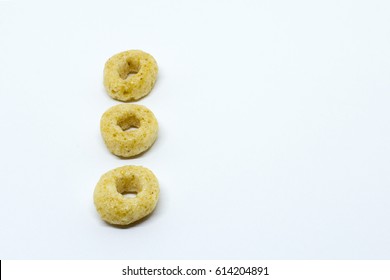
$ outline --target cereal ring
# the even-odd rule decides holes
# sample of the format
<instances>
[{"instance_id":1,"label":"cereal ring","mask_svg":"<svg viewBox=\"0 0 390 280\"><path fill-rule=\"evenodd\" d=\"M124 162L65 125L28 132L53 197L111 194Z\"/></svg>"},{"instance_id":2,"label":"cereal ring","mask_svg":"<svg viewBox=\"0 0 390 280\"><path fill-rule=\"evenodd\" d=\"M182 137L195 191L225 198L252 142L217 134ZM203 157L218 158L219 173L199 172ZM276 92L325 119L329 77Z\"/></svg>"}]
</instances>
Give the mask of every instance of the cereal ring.
<instances>
[{"instance_id":1,"label":"cereal ring","mask_svg":"<svg viewBox=\"0 0 390 280\"><path fill-rule=\"evenodd\" d=\"M131 157L139 154L150 148L157 138L158 130L158 123L153 113L144 106L132 104L119 104L108 109L102 116L100 126L101 131L105 144L112 153L118 156L125 157ZM134 130L126 131L131 128L138 128Z\"/></svg>"},{"instance_id":2,"label":"cereal ring","mask_svg":"<svg viewBox=\"0 0 390 280\"><path fill-rule=\"evenodd\" d=\"M103 220L111 224L120 225L127 225L141 219L151 213L154 209L157 203L159 195L159 185L156 177L149 169L139 166L124 166L112 170L104 174L100 179L95 188L94 195L94 203L97 211ZM131 198L123 196L126 193L136 193L135 197Z\"/></svg>"},{"instance_id":3,"label":"cereal ring","mask_svg":"<svg viewBox=\"0 0 390 280\"><path fill-rule=\"evenodd\" d=\"M150 93L155 83L158 70L157 64L154 58L149 54L139 50L129 50L117 54L113 56L106 62L104 70L104 84L107 91L112 98L122 101L132 101L137 100ZM130 76L129 74L135 74Z\"/></svg>"}]
</instances>

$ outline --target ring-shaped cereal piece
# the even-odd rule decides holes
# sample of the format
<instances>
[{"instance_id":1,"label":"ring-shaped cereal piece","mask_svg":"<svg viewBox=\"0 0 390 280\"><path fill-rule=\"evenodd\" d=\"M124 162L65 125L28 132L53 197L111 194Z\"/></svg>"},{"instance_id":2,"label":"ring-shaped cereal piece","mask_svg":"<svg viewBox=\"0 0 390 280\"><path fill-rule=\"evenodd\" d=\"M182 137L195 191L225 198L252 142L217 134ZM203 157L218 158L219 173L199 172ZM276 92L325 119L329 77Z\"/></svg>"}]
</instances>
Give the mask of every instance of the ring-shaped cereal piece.
<instances>
[{"instance_id":1,"label":"ring-shaped cereal piece","mask_svg":"<svg viewBox=\"0 0 390 280\"><path fill-rule=\"evenodd\" d=\"M157 64L154 58L149 54L139 50L129 50L117 54L113 56L106 62L104 70L104 85L109 95L116 100L125 101L135 101L150 93L155 83L158 70Z\"/></svg>"},{"instance_id":2,"label":"ring-shaped cereal piece","mask_svg":"<svg viewBox=\"0 0 390 280\"><path fill-rule=\"evenodd\" d=\"M127 158L140 154L150 148L156 140L158 132L158 123L153 113L147 108L145 106L133 104L119 104L108 109L103 115L101 119L100 126L101 132L105 143L108 149L115 155ZM131 128L135 128L137 129L128 130Z\"/></svg>"},{"instance_id":3,"label":"ring-shaped cereal piece","mask_svg":"<svg viewBox=\"0 0 390 280\"><path fill-rule=\"evenodd\" d=\"M128 225L150 214L155 209L159 196L159 186L158 181L154 174L149 169L139 166L124 166L112 170L104 174L100 179L95 188L94 195L94 203L97 211L103 220L111 224L118 225ZM136 197L127 197L123 195L127 193L136 193Z\"/></svg>"}]
</instances>

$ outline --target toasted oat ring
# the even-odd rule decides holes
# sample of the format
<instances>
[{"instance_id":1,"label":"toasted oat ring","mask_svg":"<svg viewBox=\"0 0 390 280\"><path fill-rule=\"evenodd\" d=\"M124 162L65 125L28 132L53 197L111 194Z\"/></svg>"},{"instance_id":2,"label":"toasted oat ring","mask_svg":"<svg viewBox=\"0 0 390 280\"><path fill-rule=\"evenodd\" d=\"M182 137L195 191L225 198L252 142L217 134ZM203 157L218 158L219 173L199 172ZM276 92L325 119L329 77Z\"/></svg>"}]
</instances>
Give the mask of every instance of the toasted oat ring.
<instances>
[{"instance_id":1,"label":"toasted oat ring","mask_svg":"<svg viewBox=\"0 0 390 280\"><path fill-rule=\"evenodd\" d=\"M132 101L137 100L150 93L155 83L158 70L157 64L154 58L149 54L139 50L129 50L117 54L113 56L106 62L104 70L104 85L109 95L116 100L125 101Z\"/></svg>"},{"instance_id":2,"label":"toasted oat ring","mask_svg":"<svg viewBox=\"0 0 390 280\"><path fill-rule=\"evenodd\" d=\"M141 166L124 166L112 170L104 174L100 179L95 188L94 195L94 203L97 210L103 220L111 224L120 225L127 225L139 220L148 215L154 210L158 200L159 194L159 185L156 177L150 170ZM135 197L131 198L123 196L127 193L136 193Z\"/></svg>"},{"instance_id":3,"label":"toasted oat ring","mask_svg":"<svg viewBox=\"0 0 390 280\"><path fill-rule=\"evenodd\" d=\"M129 104L119 104L108 109L103 115L101 119L100 126L101 131L105 144L112 153L118 156L125 157L131 157L139 154L150 148L157 138L158 130L158 123L153 113L147 108L141 105ZM132 130L126 131L131 128L137 128Z\"/></svg>"}]
</instances>

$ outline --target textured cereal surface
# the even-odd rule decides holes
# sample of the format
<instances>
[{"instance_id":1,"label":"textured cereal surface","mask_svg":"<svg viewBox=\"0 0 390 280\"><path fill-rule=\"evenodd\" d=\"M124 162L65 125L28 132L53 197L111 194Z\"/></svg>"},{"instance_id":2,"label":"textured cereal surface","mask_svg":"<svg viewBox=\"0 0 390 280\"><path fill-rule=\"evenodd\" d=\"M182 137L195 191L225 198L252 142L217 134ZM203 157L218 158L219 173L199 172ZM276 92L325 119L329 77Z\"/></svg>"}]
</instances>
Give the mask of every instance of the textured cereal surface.
<instances>
[{"instance_id":1,"label":"textured cereal surface","mask_svg":"<svg viewBox=\"0 0 390 280\"><path fill-rule=\"evenodd\" d=\"M154 58L149 54L139 50L129 50L117 54L113 56L106 62L104 70L104 85L109 95L116 100L125 101L135 101L150 93L156 81L158 70L157 64Z\"/></svg>"},{"instance_id":2,"label":"textured cereal surface","mask_svg":"<svg viewBox=\"0 0 390 280\"><path fill-rule=\"evenodd\" d=\"M94 193L94 203L97 210L103 220L109 223L117 225L128 225L150 214L154 209L157 203L159 195L159 185L156 177L150 170L141 166L124 166L112 170L104 174L100 179L96 186ZM137 192L136 197L131 198L121 195L127 192Z\"/></svg>"},{"instance_id":3,"label":"textured cereal surface","mask_svg":"<svg viewBox=\"0 0 390 280\"><path fill-rule=\"evenodd\" d=\"M108 109L103 115L101 119L100 126L102 136L107 147L113 154L123 157L131 157L139 154L145 151L153 145L157 137L158 131L158 123L153 113L147 108L145 106L133 104L119 104ZM137 128L136 129L128 130L131 127Z\"/></svg>"}]
</instances>

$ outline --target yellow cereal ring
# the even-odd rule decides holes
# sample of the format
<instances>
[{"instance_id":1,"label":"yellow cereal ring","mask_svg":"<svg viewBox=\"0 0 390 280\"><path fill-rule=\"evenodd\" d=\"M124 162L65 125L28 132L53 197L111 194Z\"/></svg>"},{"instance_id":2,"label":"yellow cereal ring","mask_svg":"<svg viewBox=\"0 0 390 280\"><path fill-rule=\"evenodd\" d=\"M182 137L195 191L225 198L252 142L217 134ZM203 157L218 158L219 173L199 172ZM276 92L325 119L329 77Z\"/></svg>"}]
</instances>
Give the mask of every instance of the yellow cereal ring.
<instances>
[{"instance_id":1,"label":"yellow cereal ring","mask_svg":"<svg viewBox=\"0 0 390 280\"><path fill-rule=\"evenodd\" d=\"M94 203L97 210L103 220L111 224L118 225L128 225L150 214L155 209L159 196L159 185L156 177L149 169L139 166L124 166L112 170L104 174L100 179L95 188L94 195ZM131 198L123 196L126 193L136 193L135 197Z\"/></svg>"},{"instance_id":2,"label":"yellow cereal ring","mask_svg":"<svg viewBox=\"0 0 390 280\"><path fill-rule=\"evenodd\" d=\"M118 156L125 157L131 157L139 154L150 148L157 138L158 130L158 123L153 113L144 106L132 104L119 104L108 109L103 115L101 119L100 126L101 131L105 144L112 153ZM125 131L131 128L137 128L133 130Z\"/></svg>"},{"instance_id":3,"label":"yellow cereal ring","mask_svg":"<svg viewBox=\"0 0 390 280\"><path fill-rule=\"evenodd\" d=\"M149 54L139 50L129 50L117 54L113 56L106 62L104 70L104 85L109 95L116 100L125 101L132 101L137 100L150 93L155 83L158 70L157 64L154 58ZM130 76L129 74L135 74Z\"/></svg>"}]
</instances>

